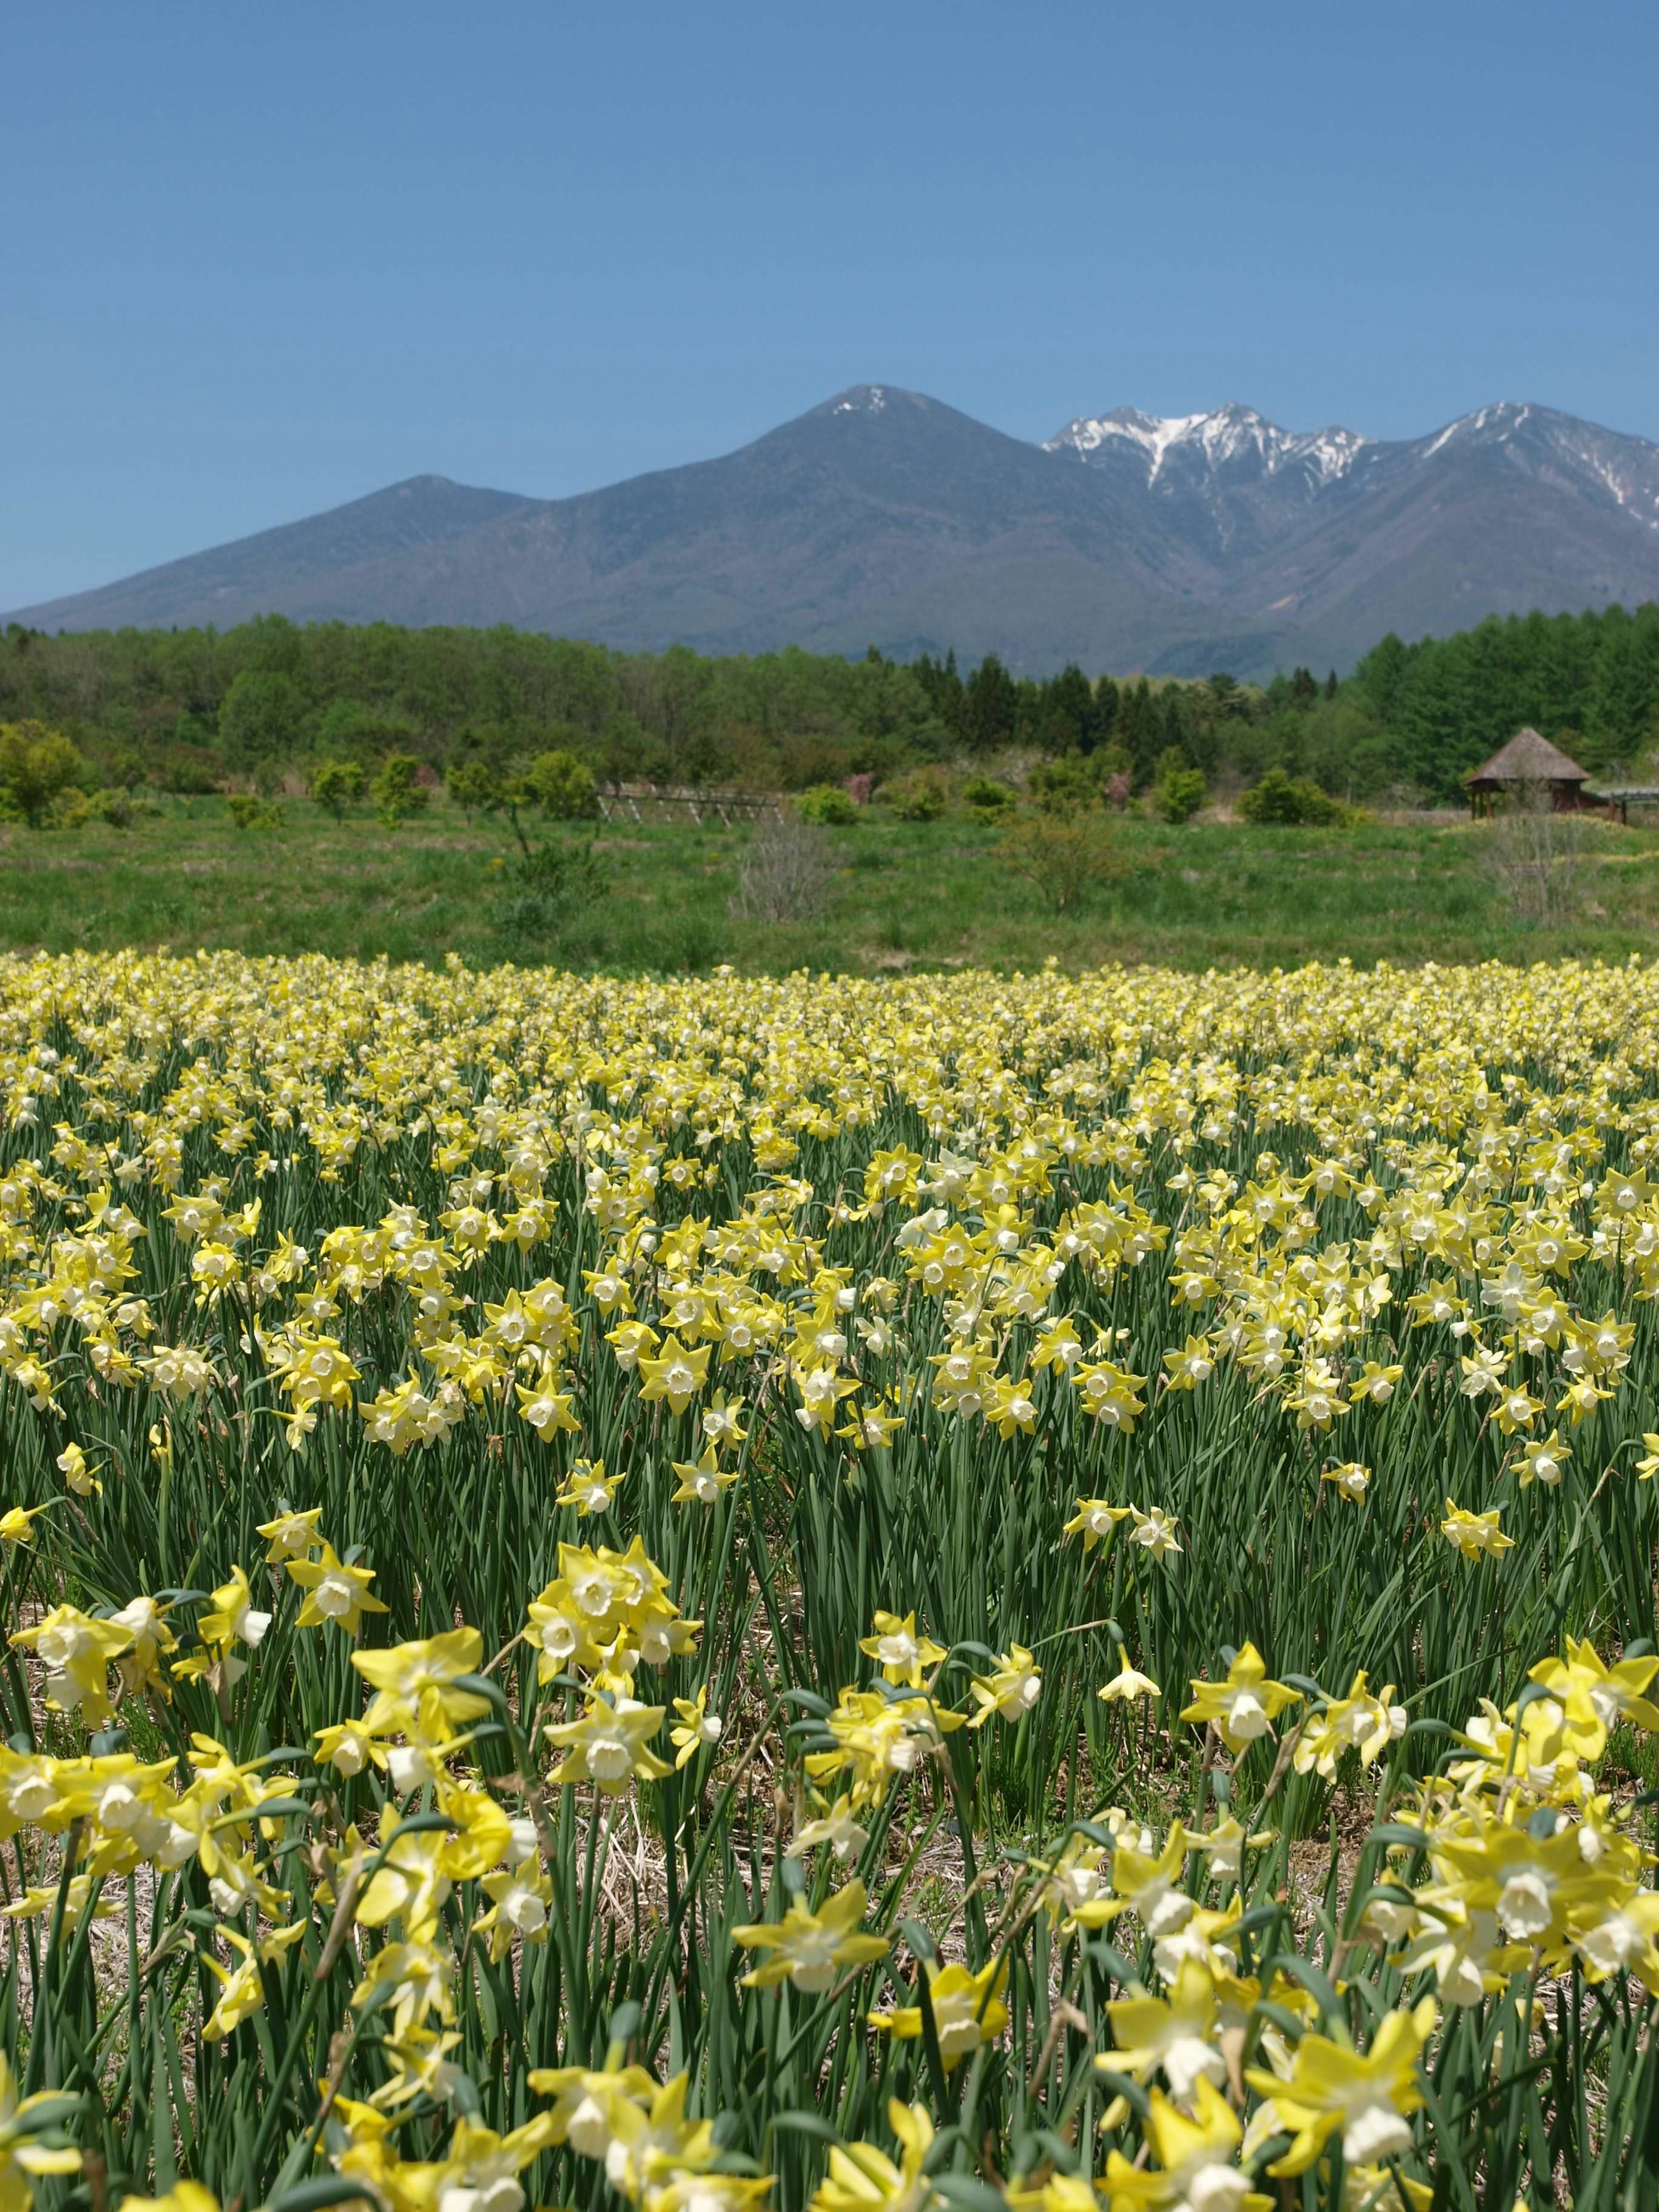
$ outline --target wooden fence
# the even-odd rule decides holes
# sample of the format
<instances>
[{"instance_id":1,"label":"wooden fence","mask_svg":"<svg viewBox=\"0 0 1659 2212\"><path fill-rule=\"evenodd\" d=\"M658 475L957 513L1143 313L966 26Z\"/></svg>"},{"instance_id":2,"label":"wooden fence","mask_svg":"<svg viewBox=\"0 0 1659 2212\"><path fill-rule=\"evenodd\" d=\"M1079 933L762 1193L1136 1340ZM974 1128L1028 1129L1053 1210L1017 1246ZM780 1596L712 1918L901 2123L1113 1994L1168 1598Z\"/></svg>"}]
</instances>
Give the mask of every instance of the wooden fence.
<instances>
[{"instance_id":1,"label":"wooden fence","mask_svg":"<svg viewBox=\"0 0 1659 2212\"><path fill-rule=\"evenodd\" d=\"M729 787L701 787L655 785L647 781L601 784L595 793L599 810L606 822L630 819L643 825L688 821L698 824L714 818L729 827L734 822L782 818L782 794L769 791Z\"/></svg>"}]
</instances>

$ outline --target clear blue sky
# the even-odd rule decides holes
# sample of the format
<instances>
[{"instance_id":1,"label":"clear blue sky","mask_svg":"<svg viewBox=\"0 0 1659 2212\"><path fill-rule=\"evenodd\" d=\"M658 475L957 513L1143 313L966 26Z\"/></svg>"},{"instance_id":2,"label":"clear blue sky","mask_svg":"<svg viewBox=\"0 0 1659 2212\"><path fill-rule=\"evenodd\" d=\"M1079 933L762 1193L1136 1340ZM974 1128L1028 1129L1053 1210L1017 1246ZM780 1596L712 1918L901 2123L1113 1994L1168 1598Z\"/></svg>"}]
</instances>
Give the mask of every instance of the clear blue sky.
<instances>
[{"instance_id":1,"label":"clear blue sky","mask_svg":"<svg viewBox=\"0 0 1659 2212\"><path fill-rule=\"evenodd\" d=\"M113 5L15 9L5 33L5 242L0 249L0 608L82 587L427 472L549 496L730 449L856 380L908 385L1027 438L1120 403L1176 414L1241 398L1292 428L1339 422L1372 435L1413 435L1496 398L1534 399L1659 440L1659 6L1392 0L1161 0L1154 6L843 0L843 5L445 4Z\"/></svg>"}]
</instances>

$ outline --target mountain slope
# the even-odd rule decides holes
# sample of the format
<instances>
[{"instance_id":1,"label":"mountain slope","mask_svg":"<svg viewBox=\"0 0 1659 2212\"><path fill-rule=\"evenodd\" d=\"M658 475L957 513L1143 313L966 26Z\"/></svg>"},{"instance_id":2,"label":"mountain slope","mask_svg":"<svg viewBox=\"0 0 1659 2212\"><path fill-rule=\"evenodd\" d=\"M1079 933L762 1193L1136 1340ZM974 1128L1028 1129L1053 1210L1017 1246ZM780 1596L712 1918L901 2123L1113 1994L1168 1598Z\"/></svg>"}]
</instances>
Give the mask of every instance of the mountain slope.
<instances>
[{"instance_id":1,"label":"mountain slope","mask_svg":"<svg viewBox=\"0 0 1659 2212\"><path fill-rule=\"evenodd\" d=\"M411 478L331 511L141 572L109 586L21 611L13 618L45 629L79 629L233 623L258 612L286 611L296 599L325 597L332 584L365 564L410 557L531 503L516 495L464 486L429 474Z\"/></svg>"},{"instance_id":2,"label":"mountain slope","mask_svg":"<svg viewBox=\"0 0 1659 2212\"><path fill-rule=\"evenodd\" d=\"M1344 666L1389 628L1410 635L1465 626L1486 612L1591 606L1659 596L1659 448L1535 406L1490 407L1417 441L1372 441L1345 429L1289 434L1236 403L1203 416L1158 419L1127 409L1076 420L1043 447L1011 438L924 396L877 385L855 386L732 454L551 502L419 477L345 507L15 617L43 629L236 621L267 611L305 619L514 624L649 649L682 640L707 651L761 651L791 642L825 650L997 652L1017 669L1044 671L1074 658L1088 667L1257 675L1298 659Z\"/></svg>"}]
</instances>

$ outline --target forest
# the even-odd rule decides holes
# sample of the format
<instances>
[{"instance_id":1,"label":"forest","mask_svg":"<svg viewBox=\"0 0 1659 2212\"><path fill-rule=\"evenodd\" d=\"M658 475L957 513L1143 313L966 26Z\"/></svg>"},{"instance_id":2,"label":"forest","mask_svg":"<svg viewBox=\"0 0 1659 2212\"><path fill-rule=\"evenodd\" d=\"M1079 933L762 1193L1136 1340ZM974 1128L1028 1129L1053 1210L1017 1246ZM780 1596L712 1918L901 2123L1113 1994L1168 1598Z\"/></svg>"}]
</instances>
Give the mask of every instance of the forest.
<instances>
[{"instance_id":1,"label":"forest","mask_svg":"<svg viewBox=\"0 0 1659 2212\"><path fill-rule=\"evenodd\" d=\"M1239 791L1278 766L1343 799L1431 804L1456 799L1464 773L1528 721L1603 778L1631 773L1659 743L1659 605L1493 619L1444 639L1382 639L1345 680L1300 668L1256 688L1218 672L1200 682L1090 673L1073 665L1044 680L1014 675L993 654L964 673L953 654L899 664L874 651L857 662L798 650L713 659L682 646L647 655L513 629L297 624L273 615L231 629L46 635L13 624L0 641L0 724L44 723L73 740L100 785L201 793L231 785L271 790L322 760L372 763L400 753L441 770L472 757L499 770L552 748L576 753L598 777L801 788L866 772L879 779L924 763L1006 754L1103 754L1140 789L1180 763L1201 771L1214 789Z\"/></svg>"}]
</instances>

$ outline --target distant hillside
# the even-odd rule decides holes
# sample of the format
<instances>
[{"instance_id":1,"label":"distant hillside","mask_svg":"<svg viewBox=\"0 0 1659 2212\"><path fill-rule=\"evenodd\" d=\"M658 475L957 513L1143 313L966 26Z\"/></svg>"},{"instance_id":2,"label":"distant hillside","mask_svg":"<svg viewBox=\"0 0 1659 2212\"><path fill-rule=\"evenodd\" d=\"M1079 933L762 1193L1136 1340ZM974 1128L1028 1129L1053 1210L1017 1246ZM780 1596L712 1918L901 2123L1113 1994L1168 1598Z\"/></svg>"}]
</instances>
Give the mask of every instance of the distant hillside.
<instances>
[{"instance_id":1,"label":"distant hillside","mask_svg":"<svg viewBox=\"0 0 1659 2212\"><path fill-rule=\"evenodd\" d=\"M708 653L754 653L794 644L828 652L995 653L1014 671L1043 674L1073 660L1091 668L1263 677L1299 663L1346 669L1382 634L1442 635L1493 613L1597 608L1659 596L1659 447L1534 405L1493 405L1415 441L1374 441L1342 429L1288 434L1236 404L1196 417L1153 418L1127 409L1078 419L1042 447L1010 438L924 396L871 384L854 388L730 455L550 502L422 477L339 508L75 596L18 610L11 618L46 630L236 623L262 611L313 620L517 626L639 650L684 641Z\"/></svg>"}]
</instances>

